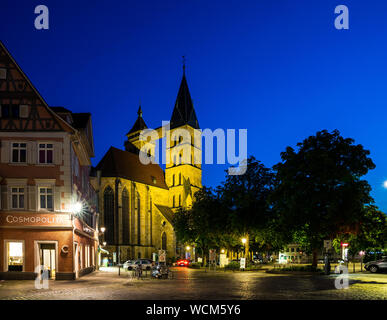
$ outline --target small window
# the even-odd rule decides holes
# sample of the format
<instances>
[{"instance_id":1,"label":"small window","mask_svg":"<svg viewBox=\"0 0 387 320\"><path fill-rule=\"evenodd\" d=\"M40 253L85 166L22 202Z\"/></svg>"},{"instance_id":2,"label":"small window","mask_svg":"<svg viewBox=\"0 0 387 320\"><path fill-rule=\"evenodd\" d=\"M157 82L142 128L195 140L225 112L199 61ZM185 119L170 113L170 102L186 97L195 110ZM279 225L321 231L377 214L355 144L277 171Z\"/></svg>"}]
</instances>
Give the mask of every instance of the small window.
<instances>
[{"instance_id":1,"label":"small window","mask_svg":"<svg viewBox=\"0 0 387 320\"><path fill-rule=\"evenodd\" d=\"M173 173L172 178L172 186L176 185L175 184L175 176Z\"/></svg>"},{"instance_id":2,"label":"small window","mask_svg":"<svg viewBox=\"0 0 387 320\"><path fill-rule=\"evenodd\" d=\"M53 162L53 144L49 144L43 143L44 144L39 144L39 163L42 164L52 164Z\"/></svg>"},{"instance_id":3,"label":"small window","mask_svg":"<svg viewBox=\"0 0 387 320\"><path fill-rule=\"evenodd\" d=\"M53 192L52 188L47 188L43 187L45 188L39 188L40 204L40 209L48 210L52 211L53 209Z\"/></svg>"},{"instance_id":4,"label":"small window","mask_svg":"<svg viewBox=\"0 0 387 320\"><path fill-rule=\"evenodd\" d=\"M14 187L12 187L11 190L11 201L12 209L24 209L24 188Z\"/></svg>"},{"instance_id":5,"label":"small window","mask_svg":"<svg viewBox=\"0 0 387 320\"><path fill-rule=\"evenodd\" d=\"M179 208L181 205L181 195L179 193Z\"/></svg>"},{"instance_id":6,"label":"small window","mask_svg":"<svg viewBox=\"0 0 387 320\"><path fill-rule=\"evenodd\" d=\"M175 207L175 196L173 196L172 201L173 199L172 207Z\"/></svg>"},{"instance_id":7,"label":"small window","mask_svg":"<svg viewBox=\"0 0 387 320\"><path fill-rule=\"evenodd\" d=\"M20 105L20 118L26 118L28 117L28 113L29 107L28 105Z\"/></svg>"},{"instance_id":8,"label":"small window","mask_svg":"<svg viewBox=\"0 0 387 320\"><path fill-rule=\"evenodd\" d=\"M3 68L0 68L0 80L5 80L6 78L7 73L7 69Z\"/></svg>"},{"instance_id":9,"label":"small window","mask_svg":"<svg viewBox=\"0 0 387 320\"><path fill-rule=\"evenodd\" d=\"M26 161L27 150L27 146L26 143L12 143L12 162L17 163L25 163Z\"/></svg>"},{"instance_id":10,"label":"small window","mask_svg":"<svg viewBox=\"0 0 387 320\"><path fill-rule=\"evenodd\" d=\"M294 252L294 248L291 248L291 252Z\"/></svg>"}]
</instances>

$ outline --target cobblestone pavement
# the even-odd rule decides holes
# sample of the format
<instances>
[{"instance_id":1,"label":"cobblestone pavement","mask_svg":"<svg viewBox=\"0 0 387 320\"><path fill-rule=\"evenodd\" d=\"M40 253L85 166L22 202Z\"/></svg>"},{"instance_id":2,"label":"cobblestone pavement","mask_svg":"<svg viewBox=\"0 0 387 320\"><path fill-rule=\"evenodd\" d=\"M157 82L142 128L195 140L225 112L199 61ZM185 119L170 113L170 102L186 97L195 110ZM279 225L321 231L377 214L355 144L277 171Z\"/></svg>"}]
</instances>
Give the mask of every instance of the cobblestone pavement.
<instances>
[{"instance_id":1,"label":"cobblestone pavement","mask_svg":"<svg viewBox=\"0 0 387 320\"><path fill-rule=\"evenodd\" d=\"M92 300L96 299L105 300L115 299L119 300L154 299L166 300L183 299L197 299L201 300L212 299L308 299L368 299L387 299L387 274L354 273L349 275L349 289L337 290L334 285L336 274L331 276L298 274L270 274L263 271L257 272L212 272L183 268L173 268L175 278L171 280L144 279L140 280L133 280L129 277L127 272L122 272L120 278L116 272L99 271L85 276L75 281L50 281L48 289L35 289L33 281L0 281L0 299L25 300L55 300L59 299L84 300Z\"/></svg>"}]
</instances>

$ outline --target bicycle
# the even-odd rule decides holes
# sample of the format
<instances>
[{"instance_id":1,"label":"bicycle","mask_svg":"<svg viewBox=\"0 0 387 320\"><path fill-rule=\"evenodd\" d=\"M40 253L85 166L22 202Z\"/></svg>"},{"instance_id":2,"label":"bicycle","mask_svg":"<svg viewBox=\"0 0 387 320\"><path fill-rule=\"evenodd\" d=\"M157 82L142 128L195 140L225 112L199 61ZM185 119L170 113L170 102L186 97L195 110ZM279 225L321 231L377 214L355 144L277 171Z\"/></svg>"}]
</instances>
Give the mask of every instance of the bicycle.
<instances>
[{"instance_id":1,"label":"bicycle","mask_svg":"<svg viewBox=\"0 0 387 320\"><path fill-rule=\"evenodd\" d=\"M139 279L141 279L142 275L142 267L143 266L139 265L136 267L136 277Z\"/></svg>"}]
</instances>

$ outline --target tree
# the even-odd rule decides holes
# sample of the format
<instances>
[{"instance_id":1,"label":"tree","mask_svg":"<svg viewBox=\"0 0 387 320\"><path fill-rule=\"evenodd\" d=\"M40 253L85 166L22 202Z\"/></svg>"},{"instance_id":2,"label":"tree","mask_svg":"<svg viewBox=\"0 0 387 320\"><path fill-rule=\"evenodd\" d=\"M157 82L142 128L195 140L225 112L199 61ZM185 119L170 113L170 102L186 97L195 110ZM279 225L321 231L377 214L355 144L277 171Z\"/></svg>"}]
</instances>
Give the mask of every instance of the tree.
<instances>
[{"instance_id":1,"label":"tree","mask_svg":"<svg viewBox=\"0 0 387 320\"><path fill-rule=\"evenodd\" d=\"M364 149L362 145L355 145L353 139L343 138L336 129L331 133L323 130L297 144L298 150L288 147L285 152L281 153L281 162L274 166L276 174L275 188L270 198L276 217L277 227L281 230L288 229L288 238L303 237L306 246L313 254L313 265L317 266L317 252L322 246L324 239L332 239L341 232L355 230L362 217L364 206L373 202L370 192L371 188L367 181L360 179L370 170L376 167L369 156L370 152Z\"/></svg>"},{"instance_id":2,"label":"tree","mask_svg":"<svg viewBox=\"0 0 387 320\"><path fill-rule=\"evenodd\" d=\"M195 193L196 200L190 210L184 209L180 209L174 216L174 228L178 241L182 243L195 243L196 247L202 252L204 258L203 262L205 265L207 255L210 248L216 248L225 240L222 240L224 224L221 213L223 213L222 206L215 192L210 188L203 187L202 189Z\"/></svg>"},{"instance_id":3,"label":"tree","mask_svg":"<svg viewBox=\"0 0 387 320\"><path fill-rule=\"evenodd\" d=\"M222 217L225 217L226 224L224 229L229 233L233 233L240 237L245 237L249 240L254 240L257 233L264 232L271 217L271 212L268 203L268 197L272 189L274 176L271 170L266 167L252 156L247 161L247 169L245 174L241 175L227 175L226 180L218 189L219 199L221 200L223 212ZM246 251L249 252L249 241L246 242Z\"/></svg>"},{"instance_id":4,"label":"tree","mask_svg":"<svg viewBox=\"0 0 387 320\"><path fill-rule=\"evenodd\" d=\"M385 248L387 239L386 240L387 230L387 216L374 205L369 205L365 207L364 206L363 215L359 222L357 230L350 233L343 233L338 235L334 242L336 253L341 250L340 244L343 242L349 243L349 254L353 259L361 251L365 251L372 248Z\"/></svg>"}]
</instances>

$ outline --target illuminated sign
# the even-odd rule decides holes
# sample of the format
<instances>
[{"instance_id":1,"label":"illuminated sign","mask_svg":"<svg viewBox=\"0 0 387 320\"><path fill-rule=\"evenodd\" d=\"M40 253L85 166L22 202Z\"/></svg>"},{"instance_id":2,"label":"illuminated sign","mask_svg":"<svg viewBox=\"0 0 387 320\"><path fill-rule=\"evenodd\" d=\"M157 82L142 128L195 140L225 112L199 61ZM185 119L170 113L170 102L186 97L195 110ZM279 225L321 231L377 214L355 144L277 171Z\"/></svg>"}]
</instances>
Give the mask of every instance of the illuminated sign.
<instances>
[{"instance_id":1,"label":"illuminated sign","mask_svg":"<svg viewBox=\"0 0 387 320\"><path fill-rule=\"evenodd\" d=\"M29 213L31 214L25 213L16 213L12 214L0 214L0 226L44 226L67 227L72 227L70 215L66 214L44 213L33 214Z\"/></svg>"}]
</instances>

